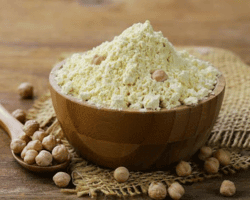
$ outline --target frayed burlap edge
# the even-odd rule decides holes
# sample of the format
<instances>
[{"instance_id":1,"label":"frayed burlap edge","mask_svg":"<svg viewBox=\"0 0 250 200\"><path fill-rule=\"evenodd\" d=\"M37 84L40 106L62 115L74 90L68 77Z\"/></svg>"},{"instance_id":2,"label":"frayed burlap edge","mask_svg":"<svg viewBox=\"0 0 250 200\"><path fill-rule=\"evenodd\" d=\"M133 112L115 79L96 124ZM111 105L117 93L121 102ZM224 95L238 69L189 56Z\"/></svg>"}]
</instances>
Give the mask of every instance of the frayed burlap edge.
<instances>
[{"instance_id":1,"label":"frayed burlap edge","mask_svg":"<svg viewBox=\"0 0 250 200\"><path fill-rule=\"evenodd\" d=\"M219 147L227 148L231 153L231 164L225 167L221 167L218 173L213 175L205 173L201 164L195 160L189 160L193 170L191 175L186 177L177 177L173 169L168 171L140 172L130 172L130 179L125 183L117 183L113 177L113 170L101 168L88 162L77 155L74 149L63 136L62 131L58 122L54 111L49 93L45 95L36 102L33 107L28 113L27 119L36 119L47 132L54 135L62 140L69 150L72 158L69 170L71 174L75 189L62 189L62 192L69 193L76 193L78 197L88 195L92 197L97 197L98 193L102 193L108 196L124 197L129 196L133 196L147 193L148 185L153 181L160 181L167 185L174 181L178 181L183 184L196 182L211 178L222 176L224 174L233 174L242 169L247 169L250 165L250 156L242 153L243 148L246 153L250 145L250 128L248 116L250 116L250 102L248 105L248 101L250 94L250 69L237 56L230 52L222 49L206 47L185 47L178 50L185 49L190 53L204 60L208 60L221 70L227 81L227 88L221 111L207 144L215 150ZM64 54L62 59L69 54Z\"/></svg>"}]
</instances>

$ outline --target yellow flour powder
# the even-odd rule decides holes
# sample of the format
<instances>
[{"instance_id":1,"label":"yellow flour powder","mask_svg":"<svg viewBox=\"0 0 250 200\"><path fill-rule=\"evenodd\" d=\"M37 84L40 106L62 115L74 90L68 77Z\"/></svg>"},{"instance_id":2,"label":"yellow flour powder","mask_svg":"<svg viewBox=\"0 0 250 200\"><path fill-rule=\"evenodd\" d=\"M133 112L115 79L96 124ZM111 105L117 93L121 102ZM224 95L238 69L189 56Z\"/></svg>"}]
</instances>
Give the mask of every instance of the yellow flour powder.
<instances>
[{"instance_id":1,"label":"yellow flour powder","mask_svg":"<svg viewBox=\"0 0 250 200\"><path fill-rule=\"evenodd\" d=\"M117 36L110 42L105 42L89 51L83 54L77 53L68 58L62 68L56 72L56 81L62 88L62 93L72 95L77 98L100 107L107 107L113 109L124 109L129 108L143 110L149 109L154 110L159 110L162 108L170 109L180 105L196 105L199 100L203 99L211 93L217 81L220 72L209 63L198 59L190 55L185 51L176 51L167 38L163 37L162 32L155 32L148 20L144 23L138 23L133 25L124 31L121 35ZM152 78L152 73L157 69L161 69L167 74L168 79L163 82L158 82ZM102 58L100 62L92 62L99 57Z\"/></svg>"}]
</instances>

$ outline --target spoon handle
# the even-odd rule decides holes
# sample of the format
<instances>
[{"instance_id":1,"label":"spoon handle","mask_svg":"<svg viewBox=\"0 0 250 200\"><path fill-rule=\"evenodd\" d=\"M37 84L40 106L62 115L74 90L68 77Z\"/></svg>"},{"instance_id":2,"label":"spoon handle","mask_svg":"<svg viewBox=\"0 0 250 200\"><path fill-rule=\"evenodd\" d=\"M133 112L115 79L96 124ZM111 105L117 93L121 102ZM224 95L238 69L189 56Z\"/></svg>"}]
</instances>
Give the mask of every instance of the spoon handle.
<instances>
[{"instance_id":1,"label":"spoon handle","mask_svg":"<svg viewBox=\"0 0 250 200\"><path fill-rule=\"evenodd\" d=\"M1 127L8 133L12 140L17 138L23 133L22 126L23 128L23 124L22 124L11 115L0 103L0 127Z\"/></svg>"}]
</instances>

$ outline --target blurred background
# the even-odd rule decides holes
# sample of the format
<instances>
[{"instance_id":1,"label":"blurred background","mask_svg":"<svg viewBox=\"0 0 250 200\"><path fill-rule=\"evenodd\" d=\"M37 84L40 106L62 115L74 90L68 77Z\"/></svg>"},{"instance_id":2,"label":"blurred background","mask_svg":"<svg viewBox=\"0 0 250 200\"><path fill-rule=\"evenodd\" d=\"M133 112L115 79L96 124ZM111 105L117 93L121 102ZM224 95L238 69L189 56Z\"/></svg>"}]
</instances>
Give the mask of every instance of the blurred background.
<instances>
[{"instance_id":1,"label":"blurred background","mask_svg":"<svg viewBox=\"0 0 250 200\"><path fill-rule=\"evenodd\" d=\"M89 50L105 41L111 41L114 37L133 24L150 20L153 27L156 31L162 31L164 36L175 46L209 46L223 48L230 50L239 55L246 63L250 64L250 14L249 10L250 6L250 1L244 0L156 0L49 0L0 0L0 7L0 91L0 100L8 106L7 102L3 102L6 97L10 102L16 93L16 88L20 82L29 81L36 84L36 92L37 96L43 94L47 89L47 85L48 75L52 66L63 53L69 53Z\"/></svg>"},{"instance_id":2,"label":"blurred background","mask_svg":"<svg viewBox=\"0 0 250 200\"><path fill-rule=\"evenodd\" d=\"M135 23L150 20L155 30L161 30L165 36L175 45L200 45L220 47L235 51L245 58L250 52L249 48L250 42L250 11L250 1L220 0L155 0L151 1L147 0L48 0L44 1L36 0L25 0L21 1L15 0L1 0L0 15L0 19L1 29L0 34L1 44L12 45L21 45L37 47L44 46L65 48L88 49L99 44L104 41L108 40L112 40L114 36L119 34L125 29ZM245 61L250 62L250 57Z\"/></svg>"}]
</instances>

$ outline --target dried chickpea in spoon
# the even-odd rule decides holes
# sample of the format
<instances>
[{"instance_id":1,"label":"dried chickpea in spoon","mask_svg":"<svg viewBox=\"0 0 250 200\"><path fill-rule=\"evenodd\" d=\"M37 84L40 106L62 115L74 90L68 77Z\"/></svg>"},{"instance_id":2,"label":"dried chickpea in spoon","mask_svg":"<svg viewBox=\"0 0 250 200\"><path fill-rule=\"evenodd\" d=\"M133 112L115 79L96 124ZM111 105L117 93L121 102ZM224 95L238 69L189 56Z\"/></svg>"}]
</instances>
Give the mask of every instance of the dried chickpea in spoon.
<instances>
[{"instance_id":1,"label":"dried chickpea in spoon","mask_svg":"<svg viewBox=\"0 0 250 200\"><path fill-rule=\"evenodd\" d=\"M37 130L39 131L34 132L33 136L33 140L38 140L42 142L44 138L44 137L48 136L48 132L47 134L46 132L42 130Z\"/></svg>"},{"instance_id":2,"label":"dried chickpea in spoon","mask_svg":"<svg viewBox=\"0 0 250 200\"><path fill-rule=\"evenodd\" d=\"M23 160L27 151L28 151L27 146L25 146L21 153L21 155L20 155Z\"/></svg>"},{"instance_id":3,"label":"dried chickpea in spoon","mask_svg":"<svg viewBox=\"0 0 250 200\"><path fill-rule=\"evenodd\" d=\"M20 139L26 142L27 145L31 140L32 140L30 136L29 136L24 133L23 134L19 136L19 140Z\"/></svg>"},{"instance_id":4,"label":"dried chickpea in spoon","mask_svg":"<svg viewBox=\"0 0 250 200\"><path fill-rule=\"evenodd\" d=\"M52 160L53 160L51 153L45 150L41 150L43 151L40 151L38 155L36 156L35 160L37 165L42 166L48 166L52 164Z\"/></svg>"},{"instance_id":5,"label":"dried chickpea in spoon","mask_svg":"<svg viewBox=\"0 0 250 200\"><path fill-rule=\"evenodd\" d=\"M35 163L35 159L38 154L38 152L36 150L32 149L28 150L27 151L25 154L24 158L24 162L30 165L34 164Z\"/></svg>"},{"instance_id":6,"label":"dried chickpea in spoon","mask_svg":"<svg viewBox=\"0 0 250 200\"><path fill-rule=\"evenodd\" d=\"M53 149L57 144L55 136L51 135L47 135L49 136L44 137L42 141L42 144L45 149L49 151L52 151Z\"/></svg>"},{"instance_id":7,"label":"dried chickpea in spoon","mask_svg":"<svg viewBox=\"0 0 250 200\"><path fill-rule=\"evenodd\" d=\"M64 162L68 159L69 153L66 147L64 146L66 145L61 145L63 144L56 146L52 151L52 155L54 160L59 163L63 163Z\"/></svg>"},{"instance_id":8,"label":"dried chickpea in spoon","mask_svg":"<svg viewBox=\"0 0 250 200\"><path fill-rule=\"evenodd\" d=\"M17 154L22 152L26 145L26 142L24 140L20 139L16 139L12 141L10 145L11 150L15 153L17 153Z\"/></svg>"},{"instance_id":9,"label":"dried chickpea in spoon","mask_svg":"<svg viewBox=\"0 0 250 200\"><path fill-rule=\"evenodd\" d=\"M41 142L38 140L33 140L29 142L26 147L28 151L29 150L32 149L38 151L38 152L42 150L43 147Z\"/></svg>"},{"instance_id":10,"label":"dried chickpea in spoon","mask_svg":"<svg viewBox=\"0 0 250 200\"><path fill-rule=\"evenodd\" d=\"M30 120L26 121L26 122L23 127L23 131L27 134L25 135L31 136L35 133L34 132L38 130L40 125L39 124L36 120Z\"/></svg>"}]
</instances>

